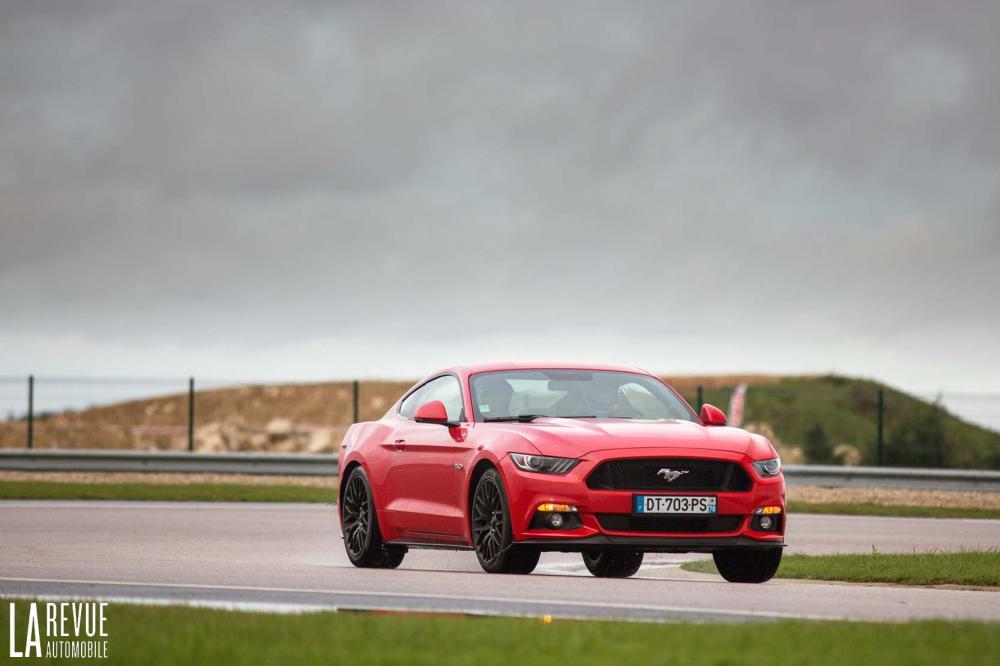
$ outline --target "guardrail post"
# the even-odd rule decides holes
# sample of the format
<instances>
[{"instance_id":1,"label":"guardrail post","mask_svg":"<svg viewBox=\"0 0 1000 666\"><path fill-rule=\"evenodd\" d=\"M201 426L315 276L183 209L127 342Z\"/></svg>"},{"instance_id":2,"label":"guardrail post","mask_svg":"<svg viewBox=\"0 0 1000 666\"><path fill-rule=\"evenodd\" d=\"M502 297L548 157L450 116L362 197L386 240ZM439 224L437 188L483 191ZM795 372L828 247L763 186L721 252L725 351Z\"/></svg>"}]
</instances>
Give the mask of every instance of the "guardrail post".
<instances>
[{"instance_id":1,"label":"guardrail post","mask_svg":"<svg viewBox=\"0 0 1000 666\"><path fill-rule=\"evenodd\" d=\"M34 392L34 376L29 374L28 381L28 400L27 423L27 449L33 449L33 414Z\"/></svg>"},{"instance_id":2,"label":"guardrail post","mask_svg":"<svg viewBox=\"0 0 1000 666\"><path fill-rule=\"evenodd\" d=\"M704 404L703 395L703 389L702 385L698 385L696 393L696 401L697 405L696 409L700 412L701 408Z\"/></svg>"},{"instance_id":3,"label":"guardrail post","mask_svg":"<svg viewBox=\"0 0 1000 666\"><path fill-rule=\"evenodd\" d=\"M194 430L195 408L195 394L194 377L189 377L188 406L188 452L194 452Z\"/></svg>"},{"instance_id":4,"label":"guardrail post","mask_svg":"<svg viewBox=\"0 0 1000 666\"><path fill-rule=\"evenodd\" d=\"M352 401L353 412L352 413L352 423L359 423L359 381L355 379L352 383L353 396Z\"/></svg>"},{"instance_id":5,"label":"guardrail post","mask_svg":"<svg viewBox=\"0 0 1000 666\"><path fill-rule=\"evenodd\" d=\"M880 467L884 465L884 389L879 387L877 398L877 429L876 452L876 465Z\"/></svg>"}]
</instances>

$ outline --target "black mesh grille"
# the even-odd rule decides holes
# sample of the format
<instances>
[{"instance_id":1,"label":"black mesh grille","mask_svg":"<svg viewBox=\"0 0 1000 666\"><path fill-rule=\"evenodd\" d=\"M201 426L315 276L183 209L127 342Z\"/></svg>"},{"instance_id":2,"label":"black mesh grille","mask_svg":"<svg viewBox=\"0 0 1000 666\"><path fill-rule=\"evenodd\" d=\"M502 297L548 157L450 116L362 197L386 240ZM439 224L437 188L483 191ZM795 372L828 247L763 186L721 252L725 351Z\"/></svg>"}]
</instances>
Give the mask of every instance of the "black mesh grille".
<instances>
[{"instance_id":1,"label":"black mesh grille","mask_svg":"<svg viewBox=\"0 0 1000 666\"><path fill-rule=\"evenodd\" d=\"M591 489L626 490L687 491L718 491L739 492L751 490L752 481L740 465L733 462L713 460L658 458L643 458L608 461L598 466L588 477L587 484ZM660 471L666 469L685 472L670 482L666 481Z\"/></svg>"},{"instance_id":2,"label":"black mesh grille","mask_svg":"<svg viewBox=\"0 0 1000 666\"><path fill-rule=\"evenodd\" d=\"M741 515L695 516L633 516L629 514L600 514L595 514L602 528L611 531L634 532L691 533L729 532L738 530L743 519Z\"/></svg>"}]
</instances>

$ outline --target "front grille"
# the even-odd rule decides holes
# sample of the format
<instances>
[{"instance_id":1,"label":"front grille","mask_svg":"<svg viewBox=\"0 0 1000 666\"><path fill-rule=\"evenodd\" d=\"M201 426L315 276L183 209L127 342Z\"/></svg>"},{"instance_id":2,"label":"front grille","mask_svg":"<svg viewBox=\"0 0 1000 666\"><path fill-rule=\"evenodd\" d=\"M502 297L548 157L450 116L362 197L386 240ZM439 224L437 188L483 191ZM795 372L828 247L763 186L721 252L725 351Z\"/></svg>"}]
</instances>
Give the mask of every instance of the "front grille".
<instances>
[{"instance_id":1,"label":"front grille","mask_svg":"<svg viewBox=\"0 0 1000 666\"><path fill-rule=\"evenodd\" d=\"M588 488L610 490L704 491L741 492L750 490L753 483L741 465L733 462L714 460L663 458L640 458L608 461L598 466L587 479ZM671 482L667 482L660 471L665 469L685 471Z\"/></svg>"},{"instance_id":2,"label":"front grille","mask_svg":"<svg viewBox=\"0 0 1000 666\"><path fill-rule=\"evenodd\" d=\"M634 516L627 514L598 513L596 516L602 528L610 531L633 532L688 533L707 533L730 532L738 530L744 517L739 515L697 516Z\"/></svg>"}]
</instances>

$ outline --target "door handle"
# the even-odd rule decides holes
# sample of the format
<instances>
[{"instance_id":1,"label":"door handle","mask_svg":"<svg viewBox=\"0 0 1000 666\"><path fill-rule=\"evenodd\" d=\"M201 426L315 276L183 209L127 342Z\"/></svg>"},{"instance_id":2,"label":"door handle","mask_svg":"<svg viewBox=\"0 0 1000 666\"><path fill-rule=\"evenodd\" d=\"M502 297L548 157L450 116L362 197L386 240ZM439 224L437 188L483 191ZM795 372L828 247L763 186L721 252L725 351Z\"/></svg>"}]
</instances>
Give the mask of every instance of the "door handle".
<instances>
[{"instance_id":1,"label":"door handle","mask_svg":"<svg viewBox=\"0 0 1000 666\"><path fill-rule=\"evenodd\" d=\"M405 448L405 439L398 439L393 441L393 449L396 451L403 451Z\"/></svg>"}]
</instances>

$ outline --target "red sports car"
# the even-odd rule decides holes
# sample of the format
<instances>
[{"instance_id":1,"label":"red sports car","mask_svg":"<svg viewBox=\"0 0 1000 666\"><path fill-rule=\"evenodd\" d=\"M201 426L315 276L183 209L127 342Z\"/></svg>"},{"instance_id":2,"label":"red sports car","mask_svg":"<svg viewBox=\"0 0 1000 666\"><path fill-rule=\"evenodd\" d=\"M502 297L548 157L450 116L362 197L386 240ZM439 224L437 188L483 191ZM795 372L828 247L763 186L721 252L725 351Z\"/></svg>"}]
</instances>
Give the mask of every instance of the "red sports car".
<instances>
[{"instance_id":1,"label":"red sports car","mask_svg":"<svg viewBox=\"0 0 1000 666\"><path fill-rule=\"evenodd\" d=\"M379 421L354 424L346 433L339 457L342 480L339 503L342 532L348 557L357 567L398 567L410 547L474 549L485 571L530 574L543 551L579 551L594 576L623 577L636 573L646 552L711 552L722 575L732 582L767 582L781 562L786 509L783 477L777 452L764 437L726 426L723 412L705 404L699 416L666 382L642 370L608 366L494 364L446 369L412 387Z\"/></svg>"}]
</instances>

